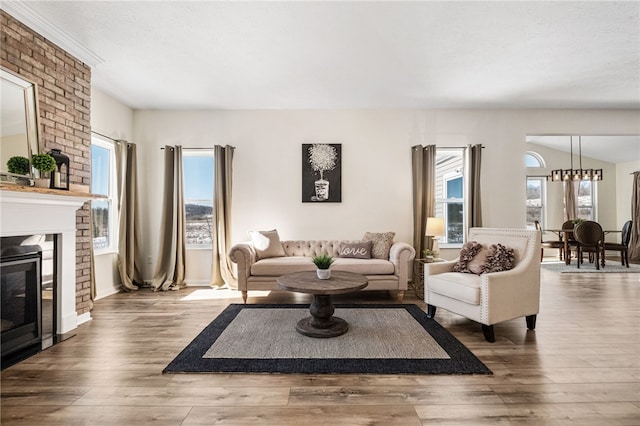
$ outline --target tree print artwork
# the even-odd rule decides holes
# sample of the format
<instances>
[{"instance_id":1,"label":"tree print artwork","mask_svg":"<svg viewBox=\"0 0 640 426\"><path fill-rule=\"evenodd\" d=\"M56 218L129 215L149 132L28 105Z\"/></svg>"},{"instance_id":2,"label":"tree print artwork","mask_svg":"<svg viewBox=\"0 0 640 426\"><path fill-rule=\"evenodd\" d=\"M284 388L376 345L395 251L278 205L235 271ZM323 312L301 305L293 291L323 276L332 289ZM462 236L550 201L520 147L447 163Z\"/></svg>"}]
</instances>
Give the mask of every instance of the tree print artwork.
<instances>
[{"instance_id":1,"label":"tree print artwork","mask_svg":"<svg viewBox=\"0 0 640 426\"><path fill-rule=\"evenodd\" d=\"M327 144L317 143L315 144L303 144L302 157L303 180L302 197L302 202L341 202L341 144Z\"/></svg>"}]
</instances>

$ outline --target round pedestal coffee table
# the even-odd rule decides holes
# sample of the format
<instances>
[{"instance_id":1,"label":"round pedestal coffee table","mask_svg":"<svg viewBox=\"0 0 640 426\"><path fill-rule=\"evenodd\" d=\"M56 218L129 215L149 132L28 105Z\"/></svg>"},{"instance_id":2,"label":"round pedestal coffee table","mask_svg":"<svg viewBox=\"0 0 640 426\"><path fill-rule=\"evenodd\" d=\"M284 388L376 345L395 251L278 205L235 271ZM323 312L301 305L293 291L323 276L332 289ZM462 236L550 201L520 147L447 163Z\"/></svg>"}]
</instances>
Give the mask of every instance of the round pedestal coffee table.
<instances>
[{"instance_id":1,"label":"round pedestal coffee table","mask_svg":"<svg viewBox=\"0 0 640 426\"><path fill-rule=\"evenodd\" d=\"M368 284L368 280L364 275L340 271L331 271L331 277L326 280L318 279L315 270L284 275L277 278L278 287L289 291L312 294L313 300L310 306L310 312L311 316L304 318L297 323L296 329L299 333L309 337L322 338L336 337L343 334L348 330L349 326L345 320L332 316L335 310L331 300L331 295L354 292L365 288Z\"/></svg>"}]
</instances>

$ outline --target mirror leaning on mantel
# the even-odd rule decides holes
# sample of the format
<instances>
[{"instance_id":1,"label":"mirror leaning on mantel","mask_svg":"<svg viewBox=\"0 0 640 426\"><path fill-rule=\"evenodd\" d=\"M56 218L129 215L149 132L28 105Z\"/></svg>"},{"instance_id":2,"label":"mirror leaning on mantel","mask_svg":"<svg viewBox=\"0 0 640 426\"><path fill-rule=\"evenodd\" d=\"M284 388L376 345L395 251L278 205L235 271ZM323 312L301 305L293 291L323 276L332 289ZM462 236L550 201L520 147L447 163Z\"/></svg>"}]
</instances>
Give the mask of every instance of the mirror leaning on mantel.
<instances>
[{"instance_id":1,"label":"mirror leaning on mantel","mask_svg":"<svg viewBox=\"0 0 640 426\"><path fill-rule=\"evenodd\" d=\"M0 182L31 185L33 181L32 167L29 165L27 175L10 173L7 163L11 157L25 157L31 165L31 156L38 153L39 139L37 89L35 84L5 69L0 67Z\"/></svg>"}]
</instances>

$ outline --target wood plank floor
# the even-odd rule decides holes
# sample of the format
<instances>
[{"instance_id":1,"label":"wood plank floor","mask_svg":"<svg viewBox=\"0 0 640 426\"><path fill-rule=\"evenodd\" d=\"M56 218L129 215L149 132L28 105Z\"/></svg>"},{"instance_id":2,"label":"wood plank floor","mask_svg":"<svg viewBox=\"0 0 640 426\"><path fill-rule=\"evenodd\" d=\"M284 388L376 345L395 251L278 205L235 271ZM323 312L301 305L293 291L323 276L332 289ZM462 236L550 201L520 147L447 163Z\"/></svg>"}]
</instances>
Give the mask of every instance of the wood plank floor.
<instances>
[{"instance_id":1,"label":"wood plank floor","mask_svg":"<svg viewBox=\"0 0 640 426\"><path fill-rule=\"evenodd\" d=\"M96 302L91 321L79 327L76 336L1 372L1 425L295 425L382 425L461 424L640 425L640 274L559 274L542 270L541 308L535 332L527 332L524 318L497 325L495 344L484 342L479 325L440 309L435 318L482 360L495 374L490 376L215 374L161 374L162 369L229 303L242 303L237 295L218 291L218 298L211 298L212 291L196 287L175 292L155 293L144 289L136 293L114 295ZM250 295L250 303L301 303L311 300L306 295L275 293L268 295ZM340 302L385 303L394 301L384 292L365 292L355 298L341 297ZM411 293L404 302L426 306Z\"/></svg>"}]
</instances>

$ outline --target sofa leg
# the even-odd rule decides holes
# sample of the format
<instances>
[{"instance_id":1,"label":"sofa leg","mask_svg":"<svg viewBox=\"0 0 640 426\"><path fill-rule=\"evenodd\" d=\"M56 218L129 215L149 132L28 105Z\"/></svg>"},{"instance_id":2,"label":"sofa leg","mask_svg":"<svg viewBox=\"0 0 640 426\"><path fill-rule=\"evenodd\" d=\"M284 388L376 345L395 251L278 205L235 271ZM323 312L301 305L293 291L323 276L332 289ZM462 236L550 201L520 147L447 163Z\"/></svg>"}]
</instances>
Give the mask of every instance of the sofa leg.
<instances>
[{"instance_id":1,"label":"sofa leg","mask_svg":"<svg viewBox=\"0 0 640 426\"><path fill-rule=\"evenodd\" d=\"M495 342L494 328L493 325L486 325L482 324L482 330L486 341L493 343Z\"/></svg>"},{"instance_id":2,"label":"sofa leg","mask_svg":"<svg viewBox=\"0 0 640 426\"><path fill-rule=\"evenodd\" d=\"M436 312L437 307L432 305L427 305L427 317L431 319L434 319Z\"/></svg>"},{"instance_id":3,"label":"sofa leg","mask_svg":"<svg viewBox=\"0 0 640 426\"><path fill-rule=\"evenodd\" d=\"M242 297L245 304L247 303L248 291L242 291Z\"/></svg>"},{"instance_id":4,"label":"sofa leg","mask_svg":"<svg viewBox=\"0 0 640 426\"><path fill-rule=\"evenodd\" d=\"M398 301L403 303L405 291L401 290L400 290L396 292L396 296Z\"/></svg>"},{"instance_id":5,"label":"sofa leg","mask_svg":"<svg viewBox=\"0 0 640 426\"><path fill-rule=\"evenodd\" d=\"M526 321L527 327L529 330L534 330L535 328L537 315L533 314L535 315L530 315L525 317Z\"/></svg>"}]
</instances>

